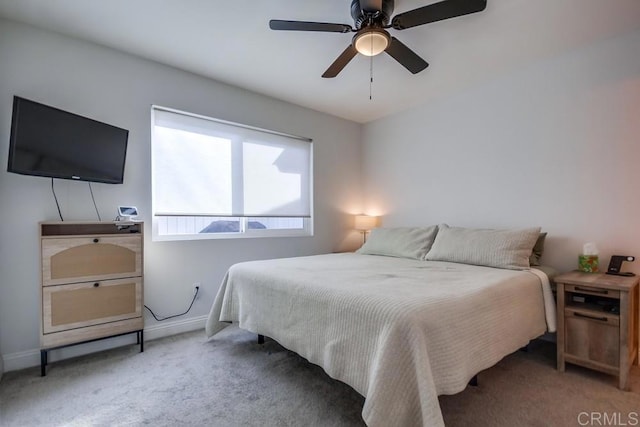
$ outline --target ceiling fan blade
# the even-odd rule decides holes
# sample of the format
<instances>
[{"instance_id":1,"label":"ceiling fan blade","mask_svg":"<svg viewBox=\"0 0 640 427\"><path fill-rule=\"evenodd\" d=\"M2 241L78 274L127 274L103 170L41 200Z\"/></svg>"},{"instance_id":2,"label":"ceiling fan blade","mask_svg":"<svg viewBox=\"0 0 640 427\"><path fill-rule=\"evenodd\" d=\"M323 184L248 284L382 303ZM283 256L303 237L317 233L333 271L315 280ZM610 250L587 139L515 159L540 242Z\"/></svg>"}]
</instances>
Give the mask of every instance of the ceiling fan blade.
<instances>
[{"instance_id":1,"label":"ceiling fan blade","mask_svg":"<svg viewBox=\"0 0 640 427\"><path fill-rule=\"evenodd\" d=\"M269 25L270 29L274 30L297 31L305 31L328 32L347 33L352 31L351 26L344 24L325 23L315 22L298 21L276 20L270 20Z\"/></svg>"},{"instance_id":2,"label":"ceiling fan blade","mask_svg":"<svg viewBox=\"0 0 640 427\"><path fill-rule=\"evenodd\" d=\"M382 0L360 0L360 6L363 11L368 12L372 12L381 11L382 9Z\"/></svg>"},{"instance_id":3,"label":"ceiling fan blade","mask_svg":"<svg viewBox=\"0 0 640 427\"><path fill-rule=\"evenodd\" d=\"M357 50L350 44L330 66L324 73L322 76L324 78L332 78L337 76L342 70L353 58L357 54Z\"/></svg>"},{"instance_id":4,"label":"ceiling fan blade","mask_svg":"<svg viewBox=\"0 0 640 427\"><path fill-rule=\"evenodd\" d=\"M473 13L482 11L486 8L487 0L445 0L396 15L392 21L392 27L397 30L401 30L429 23Z\"/></svg>"},{"instance_id":5,"label":"ceiling fan blade","mask_svg":"<svg viewBox=\"0 0 640 427\"><path fill-rule=\"evenodd\" d=\"M391 41L385 52L387 53L412 73L416 74L428 67L429 64L409 48L394 37L391 37Z\"/></svg>"}]
</instances>

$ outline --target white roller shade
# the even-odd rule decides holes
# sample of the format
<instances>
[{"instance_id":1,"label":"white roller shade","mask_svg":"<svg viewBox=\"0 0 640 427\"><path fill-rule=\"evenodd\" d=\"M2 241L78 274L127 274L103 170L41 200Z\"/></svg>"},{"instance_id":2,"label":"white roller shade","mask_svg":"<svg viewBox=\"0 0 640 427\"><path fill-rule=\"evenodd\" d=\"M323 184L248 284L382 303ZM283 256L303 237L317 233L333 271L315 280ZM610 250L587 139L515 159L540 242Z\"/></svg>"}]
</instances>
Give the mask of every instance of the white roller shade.
<instances>
[{"instance_id":1,"label":"white roller shade","mask_svg":"<svg viewBox=\"0 0 640 427\"><path fill-rule=\"evenodd\" d=\"M199 216L272 217L309 217L311 213L311 145L310 141L273 132L165 110L153 107L153 140L154 214L160 216L176 215Z\"/></svg>"}]
</instances>

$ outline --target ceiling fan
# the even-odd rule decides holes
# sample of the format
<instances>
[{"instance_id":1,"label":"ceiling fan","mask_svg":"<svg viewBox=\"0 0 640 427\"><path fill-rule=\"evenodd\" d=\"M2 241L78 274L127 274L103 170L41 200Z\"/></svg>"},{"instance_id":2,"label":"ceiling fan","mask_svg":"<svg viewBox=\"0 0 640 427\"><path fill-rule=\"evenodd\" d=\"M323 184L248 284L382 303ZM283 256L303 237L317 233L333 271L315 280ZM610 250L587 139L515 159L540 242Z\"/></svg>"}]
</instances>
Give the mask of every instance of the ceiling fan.
<instances>
[{"instance_id":1,"label":"ceiling fan","mask_svg":"<svg viewBox=\"0 0 640 427\"><path fill-rule=\"evenodd\" d=\"M351 15L354 20L355 28L345 24L280 20L270 20L269 25L272 30L330 32L343 33L356 32L351 43L328 68L321 77L330 78L336 77L349 62L359 53L368 56L374 56L384 51L392 57L412 73L416 74L428 67L428 63L400 41L389 34L388 29L402 30L438 21L482 11L486 8L486 0L445 0L396 15L391 19L394 7L394 0L352 0L351 7Z\"/></svg>"}]
</instances>

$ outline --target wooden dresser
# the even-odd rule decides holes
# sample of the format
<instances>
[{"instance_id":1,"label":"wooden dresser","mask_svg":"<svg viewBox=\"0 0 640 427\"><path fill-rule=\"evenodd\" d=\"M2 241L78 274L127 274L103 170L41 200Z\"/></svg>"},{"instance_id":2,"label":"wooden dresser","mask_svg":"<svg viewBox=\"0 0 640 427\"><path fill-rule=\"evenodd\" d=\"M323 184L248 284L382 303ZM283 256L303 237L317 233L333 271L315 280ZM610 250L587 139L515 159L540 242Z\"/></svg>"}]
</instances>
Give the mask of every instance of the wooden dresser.
<instances>
[{"instance_id":1,"label":"wooden dresser","mask_svg":"<svg viewBox=\"0 0 640 427\"><path fill-rule=\"evenodd\" d=\"M41 267L41 375L46 375L47 353L53 349L135 332L141 352L143 349L143 241L143 222L127 223L105 222L40 222Z\"/></svg>"}]
</instances>

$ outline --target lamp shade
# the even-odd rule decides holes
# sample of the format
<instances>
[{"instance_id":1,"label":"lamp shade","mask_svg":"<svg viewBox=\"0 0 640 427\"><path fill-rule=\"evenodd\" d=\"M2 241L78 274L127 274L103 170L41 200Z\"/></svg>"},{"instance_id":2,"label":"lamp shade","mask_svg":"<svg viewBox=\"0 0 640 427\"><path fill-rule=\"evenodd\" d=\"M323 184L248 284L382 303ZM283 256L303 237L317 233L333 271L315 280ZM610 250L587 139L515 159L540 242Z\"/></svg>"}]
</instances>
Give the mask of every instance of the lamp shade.
<instances>
[{"instance_id":1,"label":"lamp shade","mask_svg":"<svg viewBox=\"0 0 640 427\"><path fill-rule=\"evenodd\" d=\"M377 217L373 216L363 215L355 215L355 229L361 231L369 231L377 226Z\"/></svg>"}]
</instances>

